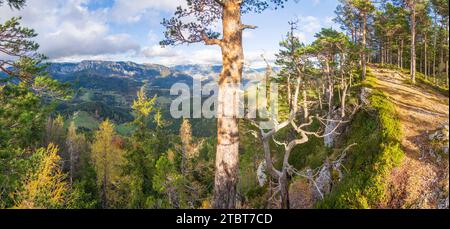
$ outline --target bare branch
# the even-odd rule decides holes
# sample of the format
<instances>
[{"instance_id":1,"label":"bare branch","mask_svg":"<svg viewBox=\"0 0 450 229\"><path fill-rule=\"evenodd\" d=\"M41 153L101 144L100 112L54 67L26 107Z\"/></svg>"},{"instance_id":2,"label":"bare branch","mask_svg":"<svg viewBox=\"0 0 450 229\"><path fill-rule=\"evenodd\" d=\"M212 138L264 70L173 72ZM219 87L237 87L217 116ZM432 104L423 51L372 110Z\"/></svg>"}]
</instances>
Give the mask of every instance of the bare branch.
<instances>
[{"instance_id":1,"label":"bare branch","mask_svg":"<svg viewBox=\"0 0 450 229\"><path fill-rule=\"evenodd\" d=\"M259 27L253 25L249 25L241 24L241 30L250 29L255 29Z\"/></svg>"},{"instance_id":2,"label":"bare branch","mask_svg":"<svg viewBox=\"0 0 450 229\"><path fill-rule=\"evenodd\" d=\"M224 1L222 0L214 0L216 3L223 7L225 6Z\"/></svg>"},{"instance_id":3,"label":"bare branch","mask_svg":"<svg viewBox=\"0 0 450 229\"><path fill-rule=\"evenodd\" d=\"M217 45L222 46L223 42L223 40L219 39L210 39L205 32L202 32L201 35L202 40L204 41L205 45Z\"/></svg>"}]
</instances>

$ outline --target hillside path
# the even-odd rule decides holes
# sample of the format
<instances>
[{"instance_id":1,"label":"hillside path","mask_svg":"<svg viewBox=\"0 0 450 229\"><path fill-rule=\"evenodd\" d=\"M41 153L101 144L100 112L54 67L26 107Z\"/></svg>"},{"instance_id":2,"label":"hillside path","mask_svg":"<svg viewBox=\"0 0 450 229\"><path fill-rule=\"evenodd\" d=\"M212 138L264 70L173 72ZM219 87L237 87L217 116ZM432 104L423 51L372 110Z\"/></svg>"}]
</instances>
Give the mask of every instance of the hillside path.
<instances>
[{"instance_id":1,"label":"hillside path","mask_svg":"<svg viewBox=\"0 0 450 229\"><path fill-rule=\"evenodd\" d=\"M395 105L401 123L403 135L402 146L406 156L401 165L393 170L389 182L389 199L387 208L437 208L448 196L448 156L444 158L430 151L431 147L430 144L429 135L435 132L444 125L448 126L449 118L449 98L433 90L429 86L419 84L413 85L407 83L408 76L393 70L377 68L373 66L371 69L373 73L377 78L377 88L387 94L389 98Z\"/></svg>"}]
</instances>

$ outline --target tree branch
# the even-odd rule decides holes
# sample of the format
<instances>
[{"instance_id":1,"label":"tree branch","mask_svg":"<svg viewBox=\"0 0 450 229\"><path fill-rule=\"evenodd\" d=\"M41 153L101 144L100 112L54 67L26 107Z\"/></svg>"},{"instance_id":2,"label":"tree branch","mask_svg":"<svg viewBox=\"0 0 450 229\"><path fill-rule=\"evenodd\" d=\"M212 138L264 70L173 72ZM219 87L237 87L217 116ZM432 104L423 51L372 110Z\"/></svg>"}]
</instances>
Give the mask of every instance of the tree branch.
<instances>
[{"instance_id":1,"label":"tree branch","mask_svg":"<svg viewBox=\"0 0 450 229\"><path fill-rule=\"evenodd\" d=\"M210 39L205 32L202 32L201 35L202 40L204 41L205 45L217 45L222 46L223 44L223 40L219 39Z\"/></svg>"},{"instance_id":2,"label":"tree branch","mask_svg":"<svg viewBox=\"0 0 450 229\"><path fill-rule=\"evenodd\" d=\"M251 25L241 24L241 30L250 29L255 29L259 27L252 25Z\"/></svg>"},{"instance_id":3,"label":"tree branch","mask_svg":"<svg viewBox=\"0 0 450 229\"><path fill-rule=\"evenodd\" d=\"M223 7L225 6L224 2L222 1L224 0L214 0L215 2Z\"/></svg>"}]
</instances>

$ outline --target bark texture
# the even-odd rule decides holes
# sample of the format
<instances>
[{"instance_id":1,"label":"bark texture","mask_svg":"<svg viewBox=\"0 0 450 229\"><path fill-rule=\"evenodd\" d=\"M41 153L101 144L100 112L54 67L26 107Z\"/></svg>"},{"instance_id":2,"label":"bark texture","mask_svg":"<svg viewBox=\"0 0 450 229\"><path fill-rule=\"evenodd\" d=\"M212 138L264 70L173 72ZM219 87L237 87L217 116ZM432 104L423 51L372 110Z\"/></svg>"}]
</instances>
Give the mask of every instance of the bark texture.
<instances>
[{"instance_id":1,"label":"bark texture","mask_svg":"<svg viewBox=\"0 0 450 229\"><path fill-rule=\"evenodd\" d=\"M239 129L238 124L239 104L239 85L242 75L243 65L244 59L242 43L241 4L239 1L228 1L224 4L223 11L223 41L221 45L222 50L223 68L220 76L219 85L218 110L217 126L218 130L218 141L216 154L214 196L214 208L221 209L228 209L235 208L236 202L236 188L238 176L239 148Z\"/></svg>"}]
</instances>

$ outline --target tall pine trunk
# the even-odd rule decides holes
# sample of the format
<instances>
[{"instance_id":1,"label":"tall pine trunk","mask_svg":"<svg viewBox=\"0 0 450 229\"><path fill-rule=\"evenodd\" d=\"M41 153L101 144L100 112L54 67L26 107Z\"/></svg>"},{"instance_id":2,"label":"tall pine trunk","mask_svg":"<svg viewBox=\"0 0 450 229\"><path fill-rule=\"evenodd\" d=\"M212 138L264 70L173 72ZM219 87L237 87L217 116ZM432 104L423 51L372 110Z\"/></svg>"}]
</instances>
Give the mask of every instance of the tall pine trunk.
<instances>
[{"instance_id":1,"label":"tall pine trunk","mask_svg":"<svg viewBox=\"0 0 450 229\"><path fill-rule=\"evenodd\" d=\"M367 25L367 17L364 13L363 18L363 29L362 46L363 50L362 51L362 78L365 79L366 77L366 45Z\"/></svg>"},{"instance_id":2,"label":"tall pine trunk","mask_svg":"<svg viewBox=\"0 0 450 229\"><path fill-rule=\"evenodd\" d=\"M411 8L412 8L411 17L411 64L410 68L411 78L412 82L415 83L416 63L416 47L415 49L416 41L416 15L415 2L413 2Z\"/></svg>"},{"instance_id":3,"label":"tall pine trunk","mask_svg":"<svg viewBox=\"0 0 450 229\"><path fill-rule=\"evenodd\" d=\"M446 82L447 88L449 85L449 53L450 42L449 37L449 30L450 22L449 24L449 19L447 16L446 28L446 32L447 50L446 54L447 56L445 65L446 77Z\"/></svg>"},{"instance_id":4,"label":"tall pine trunk","mask_svg":"<svg viewBox=\"0 0 450 229\"><path fill-rule=\"evenodd\" d=\"M425 78L428 79L428 66L427 49L427 34L425 34L424 37L424 64L425 68L424 70Z\"/></svg>"},{"instance_id":5,"label":"tall pine trunk","mask_svg":"<svg viewBox=\"0 0 450 229\"><path fill-rule=\"evenodd\" d=\"M403 56L404 50L403 52L404 48L404 41L405 40L401 39L401 45L400 64L401 69L403 69L404 64L403 63Z\"/></svg>"},{"instance_id":6,"label":"tall pine trunk","mask_svg":"<svg viewBox=\"0 0 450 229\"><path fill-rule=\"evenodd\" d=\"M104 146L103 151L102 160L103 158L103 169L102 186L102 190L101 194L102 206L103 209L107 209L109 204L108 205L107 188L108 181L107 178L108 169L107 166L107 155L106 146Z\"/></svg>"},{"instance_id":7,"label":"tall pine trunk","mask_svg":"<svg viewBox=\"0 0 450 229\"><path fill-rule=\"evenodd\" d=\"M228 209L235 208L236 202L236 188L238 176L239 148L239 134L238 121L239 107L237 102L239 101L239 85L242 74L244 57L242 43L241 13L241 9L239 1L227 1L223 9L223 41L222 50L223 68L220 77L219 82L217 128L217 134L218 140L217 147L215 168L214 201L213 208L224 209Z\"/></svg>"},{"instance_id":8,"label":"tall pine trunk","mask_svg":"<svg viewBox=\"0 0 450 229\"><path fill-rule=\"evenodd\" d=\"M401 47L398 41L397 43L397 67L400 68L401 66L401 62L400 64L401 60Z\"/></svg>"}]
</instances>

